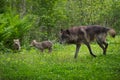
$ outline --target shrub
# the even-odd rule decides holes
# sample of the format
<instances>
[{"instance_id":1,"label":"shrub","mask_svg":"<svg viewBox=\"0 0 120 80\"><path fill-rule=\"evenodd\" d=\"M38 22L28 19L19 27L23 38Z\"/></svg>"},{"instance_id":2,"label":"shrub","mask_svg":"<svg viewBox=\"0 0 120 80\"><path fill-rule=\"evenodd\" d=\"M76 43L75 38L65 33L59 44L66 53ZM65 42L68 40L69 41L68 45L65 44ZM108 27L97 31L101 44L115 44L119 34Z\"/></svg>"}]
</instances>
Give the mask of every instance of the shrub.
<instances>
[{"instance_id":1,"label":"shrub","mask_svg":"<svg viewBox=\"0 0 120 80\"><path fill-rule=\"evenodd\" d=\"M24 36L27 32L32 26L34 22L33 18L34 19L32 15L27 15L21 19L19 15L5 14L0 14L0 34L1 38L0 36L0 42L4 42L2 43L6 46L4 47L11 48L12 42L13 44L13 39L19 38L20 40L21 41L22 41Z\"/></svg>"}]
</instances>

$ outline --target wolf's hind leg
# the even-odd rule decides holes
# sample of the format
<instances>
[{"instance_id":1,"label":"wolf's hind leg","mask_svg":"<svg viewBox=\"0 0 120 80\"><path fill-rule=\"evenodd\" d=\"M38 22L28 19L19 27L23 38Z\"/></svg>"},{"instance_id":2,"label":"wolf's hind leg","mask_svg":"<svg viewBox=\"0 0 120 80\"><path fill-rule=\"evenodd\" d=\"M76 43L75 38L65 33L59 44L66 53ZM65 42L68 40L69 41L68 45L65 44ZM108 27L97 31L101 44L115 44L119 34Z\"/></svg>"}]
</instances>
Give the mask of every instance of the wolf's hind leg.
<instances>
[{"instance_id":1,"label":"wolf's hind leg","mask_svg":"<svg viewBox=\"0 0 120 80\"><path fill-rule=\"evenodd\" d=\"M88 42L84 42L84 44L88 47L90 54L94 57L95 57L97 56L93 54L91 48L90 44Z\"/></svg>"},{"instance_id":2,"label":"wolf's hind leg","mask_svg":"<svg viewBox=\"0 0 120 80\"><path fill-rule=\"evenodd\" d=\"M49 48L49 53L53 52L52 51L52 47Z\"/></svg>"},{"instance_id":3,"label":"wolf's hind leg","mask_svg":"<svg viewBox=\"0 0 120 80\"><path fill-rule=\"evenodd\" d=\"M91 48L89 44L87 44L87 46L91 55L94 57L95 57L97 56L93 54Z\"/></svg>"}]
</instances>

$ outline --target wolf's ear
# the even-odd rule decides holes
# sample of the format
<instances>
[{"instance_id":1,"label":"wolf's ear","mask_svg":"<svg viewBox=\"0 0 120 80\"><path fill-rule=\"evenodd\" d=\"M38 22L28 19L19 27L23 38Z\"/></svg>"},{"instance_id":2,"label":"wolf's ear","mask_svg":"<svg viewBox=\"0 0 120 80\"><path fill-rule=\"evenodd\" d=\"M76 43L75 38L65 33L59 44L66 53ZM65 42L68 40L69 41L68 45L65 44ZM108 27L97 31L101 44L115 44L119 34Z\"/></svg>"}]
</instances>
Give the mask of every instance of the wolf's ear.
<instances>
[{"instance_id":1,"label":"wolf's ear","mask_svg":"<svg viewBox=\"0 0 120 80\"><path fill-rule=\"evenodd\" d=\"M70 36L70 31L68 29L66 30L67 34L69 34Z\"/></svg>"}]
</instances>

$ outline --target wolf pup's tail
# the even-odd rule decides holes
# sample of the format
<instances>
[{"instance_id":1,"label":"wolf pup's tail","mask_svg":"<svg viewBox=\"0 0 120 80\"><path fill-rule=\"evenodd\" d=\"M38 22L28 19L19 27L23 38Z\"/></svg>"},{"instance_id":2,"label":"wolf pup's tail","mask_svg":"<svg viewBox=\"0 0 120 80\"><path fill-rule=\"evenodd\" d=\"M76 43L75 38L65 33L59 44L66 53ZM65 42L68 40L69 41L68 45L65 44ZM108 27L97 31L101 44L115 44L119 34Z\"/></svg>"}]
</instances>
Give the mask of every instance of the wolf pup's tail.
<instances>
[{"instance_id":1,"label":"wolf pup's tail","mask_svg":"<svg viewBox=\"0 0 120 80\"><path fill-rule=\"evenodd\" d=\"M114 38L116 35L116 31L114 29L110 28L108 30L109 35Z\"/></svg>"}]
</instances>

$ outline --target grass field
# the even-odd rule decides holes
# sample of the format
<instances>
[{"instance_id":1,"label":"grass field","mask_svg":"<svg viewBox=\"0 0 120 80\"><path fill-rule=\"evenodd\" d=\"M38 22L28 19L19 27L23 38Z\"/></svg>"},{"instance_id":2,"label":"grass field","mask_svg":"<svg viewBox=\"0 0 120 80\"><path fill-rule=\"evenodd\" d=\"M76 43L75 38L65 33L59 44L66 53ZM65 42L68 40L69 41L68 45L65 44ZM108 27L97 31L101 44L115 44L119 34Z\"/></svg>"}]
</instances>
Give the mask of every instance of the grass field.
<instances>
[{"instance_id":1,"label":"grass field","mask_svg":"<svg viewBox=\"0 0 120 80\"><path fill-rule=\"evenodd\" d=\"M74 59L75 45L65 45L55 44L53 50L53 51L51 54L47 53L47 49L44 53L38 52L40 51L34 48L28 49L22 49L22 51L17 53L4 53L0 52L0 80L119 80L120 78L120 36L118 36L114 39L108 37L109 46L107 50L107 54L105 57L102 53L102 50L97 44L93 43L91 45L93 52L98 56L95 58L90 55L88 50L86 46L84 45L82 45L79 53L77 59Z\"/></svg>"}]
</instances>

